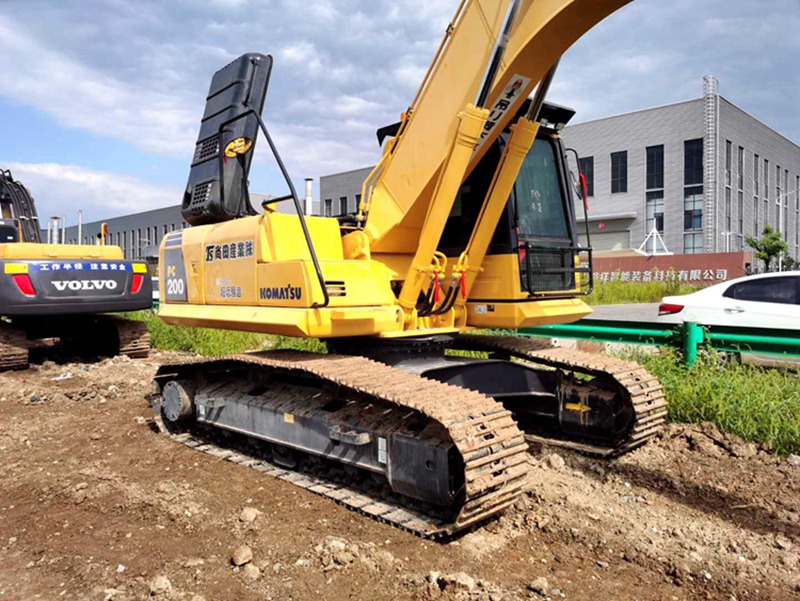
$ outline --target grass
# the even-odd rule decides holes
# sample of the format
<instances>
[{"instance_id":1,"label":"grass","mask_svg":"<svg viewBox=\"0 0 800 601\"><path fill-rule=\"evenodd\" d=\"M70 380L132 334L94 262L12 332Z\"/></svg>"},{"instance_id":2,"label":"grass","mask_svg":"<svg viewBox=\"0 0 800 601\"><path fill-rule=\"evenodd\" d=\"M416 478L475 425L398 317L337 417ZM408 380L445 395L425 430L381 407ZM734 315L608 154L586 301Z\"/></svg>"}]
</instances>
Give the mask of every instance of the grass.
<instances>
[{"instance_id":1,"label":"grass","mask_svg":"<svg viewBox=\"0 0 800 601\"><path fill-rule=\"evenodd\" d=\"M595 280L592 294L583 299L590 305L624 304L637 303L653 303L660 302L663 297L690 293L700 289L700 287L674 279L664 281L655 281L645 282L601 281Z\"/></svg>"},{"instance_id":2,"label":"grass","mask_svg":"<svg viewBox=\"0 0 800 601\"><path fill-rule=\"evenodd\" d=\"M749 442L763 442L780 455L800 452L800 378L795 370L767 369L725 361L715 354L703 355L692 368L685 367L676 353L663 351L656 355L636 353L631 357L646 367L663 384L669 403L669 420L675 422L693 423L710 422L722 430L740 437Z\"/></svg>"},{"instance_id":3,"label":"grass","mask_svg":"<svg viewBox=\"0 0 800 601\"><path fill-rule=\"evenodd\" d=\"M325 345L317 340L313 340L229 330L167 325L151 311L140 311L125 315L129 318L145 322L150 332L153 347L165 350L173 350L196 353L206 356L221 356L253 350L268 349L288 349L325 352Z\"/></svg>"}]
</instances>

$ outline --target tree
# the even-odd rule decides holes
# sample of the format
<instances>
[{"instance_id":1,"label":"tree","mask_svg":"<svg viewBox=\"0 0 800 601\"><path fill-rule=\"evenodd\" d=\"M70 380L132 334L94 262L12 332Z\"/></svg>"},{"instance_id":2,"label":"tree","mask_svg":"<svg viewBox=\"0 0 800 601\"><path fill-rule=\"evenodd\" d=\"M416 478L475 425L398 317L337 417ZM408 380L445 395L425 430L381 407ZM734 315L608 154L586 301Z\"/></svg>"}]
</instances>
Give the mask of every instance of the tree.
<instances>
[{"instance_id":1,"label":"tree","mask_svg":"<svg viewBox=\"0 0 800 601\"><path fill-rule=\"evenodd\" d=\"M790 256L786 255L783 260L783 269L787 271L795 270L800 267L800 263Z\"/></svg>"},{"instance_id":2,"label":"tree","mask_svg":"<svg viewBox=\"0 0 800 601\"><path fill-rule=\"evenodd\" d=\"M781 238L781 234L770 226L765 226L761 239L757 239L749 235L745 237L746 243L755 250L755 257L764 261L765 271L767 272L771 271L772 260L788 250L788 244Z\"/></svg>"}]
</instances>

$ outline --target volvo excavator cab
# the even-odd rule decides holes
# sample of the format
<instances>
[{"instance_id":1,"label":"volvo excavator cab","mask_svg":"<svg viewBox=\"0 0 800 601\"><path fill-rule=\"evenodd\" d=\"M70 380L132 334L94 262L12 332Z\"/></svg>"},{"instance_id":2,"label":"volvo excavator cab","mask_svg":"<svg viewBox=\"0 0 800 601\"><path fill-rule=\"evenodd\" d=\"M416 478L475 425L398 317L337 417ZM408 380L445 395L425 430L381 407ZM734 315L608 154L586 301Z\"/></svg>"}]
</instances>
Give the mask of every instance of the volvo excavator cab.
<instances>
[{"instance_id":1,"label":"volvo excavator cab","mask_svg":"<svg viewBox=\"0 0 800 601\"><path fill-rule=\"evenodd\" d=\"M0 244L5 243L12 243L19 242L19 230L17 222L14 220L4 219L0 219Z\"/></svg>"}]
</instances>

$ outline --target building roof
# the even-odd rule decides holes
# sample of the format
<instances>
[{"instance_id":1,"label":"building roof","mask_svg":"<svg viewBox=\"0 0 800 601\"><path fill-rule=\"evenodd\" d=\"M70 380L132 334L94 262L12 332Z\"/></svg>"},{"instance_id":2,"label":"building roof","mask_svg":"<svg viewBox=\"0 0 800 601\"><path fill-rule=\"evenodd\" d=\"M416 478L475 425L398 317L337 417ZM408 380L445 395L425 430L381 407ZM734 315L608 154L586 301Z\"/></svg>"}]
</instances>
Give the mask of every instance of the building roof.
<instances>
[{"instance_id":1,"label":"building roof","mask_svg":"<svg viewBox=\"0 0 800 601\"><path fill-rule=\"evenodd\" d=\"M641 109L636 109L630 111L583 121L577 121L569 124L567 128L607 120L650 111L654 111L676 106L702 101L702 97L693 99L658 105Z\"/></svg>"}]
</instances>

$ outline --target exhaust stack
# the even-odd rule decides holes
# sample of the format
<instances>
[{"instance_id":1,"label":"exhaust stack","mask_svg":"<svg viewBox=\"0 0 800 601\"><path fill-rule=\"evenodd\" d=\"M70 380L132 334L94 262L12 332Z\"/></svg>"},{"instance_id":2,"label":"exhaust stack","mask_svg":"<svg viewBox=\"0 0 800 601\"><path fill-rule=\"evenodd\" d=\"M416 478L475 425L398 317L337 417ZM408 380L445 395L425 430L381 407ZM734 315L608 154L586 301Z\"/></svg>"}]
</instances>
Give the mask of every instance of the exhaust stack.
<instances>
[{"instance_id":1,"label":"exhaust stack","mask_svg":"<svg viewBox=\"0 0 800 601\"><path fill-rule=\"evenodd\" d=\"M313 178L305 178L305 207L304 214L308 216L313 214Z\"/></svg>"}]
</instances>

